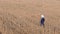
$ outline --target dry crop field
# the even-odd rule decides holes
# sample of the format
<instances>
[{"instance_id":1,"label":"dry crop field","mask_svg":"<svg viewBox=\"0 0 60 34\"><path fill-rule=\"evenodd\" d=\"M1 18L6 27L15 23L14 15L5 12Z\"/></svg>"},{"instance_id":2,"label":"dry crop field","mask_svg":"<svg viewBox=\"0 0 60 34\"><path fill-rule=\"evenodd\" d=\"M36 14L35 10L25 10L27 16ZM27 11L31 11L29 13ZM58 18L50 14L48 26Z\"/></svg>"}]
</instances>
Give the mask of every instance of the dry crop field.
<instances>
[{"instance_id":1,"label":"dry crop field","mask_svg":"<svg viewBox=\"0 0 60 34\"><path fill-rule=\"evenodd\" d=\"M60 34L60 0L0 0L0 34ZM41 25L40 27L40 15L43 13L45 16L45 27L44 29Z\"/></svg>"}]
</instances>

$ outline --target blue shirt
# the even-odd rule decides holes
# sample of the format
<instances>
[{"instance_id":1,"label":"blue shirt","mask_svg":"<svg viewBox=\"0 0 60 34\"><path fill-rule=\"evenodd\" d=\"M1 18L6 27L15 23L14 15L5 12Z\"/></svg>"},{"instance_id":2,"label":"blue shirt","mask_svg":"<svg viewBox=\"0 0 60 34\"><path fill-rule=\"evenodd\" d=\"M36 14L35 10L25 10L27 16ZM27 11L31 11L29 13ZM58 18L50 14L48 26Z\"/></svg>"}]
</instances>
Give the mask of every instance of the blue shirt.
<instances>
[{"instance_id":1,"label":"blue shirt","mask_svg":"<svg viewBox=\"0 0 60 34\"><path fill-rule=\"evenodd\" d=\"M44 23L45 19L43 18L41 18L41 24L44 25Z\"/></svg>"}]
</instances>

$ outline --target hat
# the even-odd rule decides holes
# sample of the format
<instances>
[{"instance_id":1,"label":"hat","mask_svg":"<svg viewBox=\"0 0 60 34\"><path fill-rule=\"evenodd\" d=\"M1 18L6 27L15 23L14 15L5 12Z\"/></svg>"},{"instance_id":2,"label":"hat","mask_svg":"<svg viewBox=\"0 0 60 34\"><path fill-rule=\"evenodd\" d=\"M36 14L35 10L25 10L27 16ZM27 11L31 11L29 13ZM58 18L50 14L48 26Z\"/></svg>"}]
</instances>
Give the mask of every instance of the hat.
<instances>
[{"instance_id":1,"label":"hat","mask_svg":"<svg viewBox=\"0 0 60 34\"><path fill-rule=\"evenodd\" d=\"M44 15L41 15L41 18L44 18Z\"/></svg>"}]
</instances>

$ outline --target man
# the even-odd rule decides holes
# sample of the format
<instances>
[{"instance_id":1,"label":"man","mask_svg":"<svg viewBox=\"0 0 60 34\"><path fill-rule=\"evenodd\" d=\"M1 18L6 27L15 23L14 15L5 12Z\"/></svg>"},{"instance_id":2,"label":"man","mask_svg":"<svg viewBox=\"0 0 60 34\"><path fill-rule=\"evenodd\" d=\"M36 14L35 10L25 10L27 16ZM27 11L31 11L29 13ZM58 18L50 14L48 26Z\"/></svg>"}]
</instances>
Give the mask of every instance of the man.
<instances>
[{"instance_id":1,"label":"man","mask_svg":"<svg viewBox=\"0 0 60 34\"><path fill-rule=\"evenodd\" d=\"M42 24L39 25L44 26L45 19L43 14L42 16L41 14L41 19L40 23Z\"/></svg>"}]
</instances>

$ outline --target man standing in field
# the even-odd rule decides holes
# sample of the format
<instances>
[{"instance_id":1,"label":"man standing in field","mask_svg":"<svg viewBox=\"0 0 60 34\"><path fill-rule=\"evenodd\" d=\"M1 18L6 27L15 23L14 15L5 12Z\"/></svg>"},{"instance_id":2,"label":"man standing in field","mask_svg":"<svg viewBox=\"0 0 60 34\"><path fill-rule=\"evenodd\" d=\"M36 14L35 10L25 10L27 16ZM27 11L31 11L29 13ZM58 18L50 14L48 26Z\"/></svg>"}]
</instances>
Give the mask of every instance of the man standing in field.
<instances>
[{"instance_id":1,"label":"man standing in field","mask_svg":"<svg viewBox=\"0 0 60 34\"><path fill-rule=\"evenodd\" d=\"M44 24L45 20L44 15L41 15L41 18L40 25L44 27Z\"/></svg>"}]
</instances>

